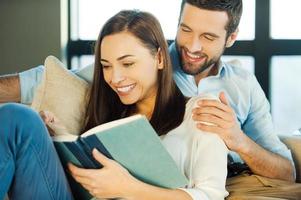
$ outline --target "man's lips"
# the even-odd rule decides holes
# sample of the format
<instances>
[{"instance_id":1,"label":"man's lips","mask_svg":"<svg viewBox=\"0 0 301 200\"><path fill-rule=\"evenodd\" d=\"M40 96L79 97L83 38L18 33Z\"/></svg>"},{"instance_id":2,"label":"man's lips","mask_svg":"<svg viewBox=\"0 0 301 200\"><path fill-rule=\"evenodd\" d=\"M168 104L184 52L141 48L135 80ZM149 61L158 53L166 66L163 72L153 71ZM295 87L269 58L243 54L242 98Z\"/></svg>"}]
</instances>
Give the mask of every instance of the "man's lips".
<instances>
[{"instance_id":1,"label":"man's lips","mask_svg":"<svg viewBox=\"0 0 301 200\"><path fill-rule=\"evenodd\" d=\"M203 62L206 58L207 57L202 55L196 54L190 53L190 52L184 49L182 49L182 54L184 58L184 60L189 62L192 63L199 63Z\"/></svg>"}]
</instances>

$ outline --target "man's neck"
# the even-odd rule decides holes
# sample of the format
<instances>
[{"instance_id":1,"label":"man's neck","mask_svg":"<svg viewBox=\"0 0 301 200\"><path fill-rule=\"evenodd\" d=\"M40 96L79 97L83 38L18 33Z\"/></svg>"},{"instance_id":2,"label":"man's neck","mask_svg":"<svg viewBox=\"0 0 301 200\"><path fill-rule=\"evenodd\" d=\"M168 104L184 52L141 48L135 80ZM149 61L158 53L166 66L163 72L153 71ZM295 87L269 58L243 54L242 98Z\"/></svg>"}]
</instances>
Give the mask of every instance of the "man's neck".
<instances>
[{"instance_id":1,"label":"man's neck","mask_svg":"<svg viewBox=\"0 0 301 200\"><path fill-rule=\"evenodd\" d=\"M218 63L213 63L215 64L211 64L213 65L209 67L204 71L199 74L195 75L194 77L196 85L198 85L200 81L204 78L211 76L217 75L218 71Z\"/></svg>"}]
</instances>

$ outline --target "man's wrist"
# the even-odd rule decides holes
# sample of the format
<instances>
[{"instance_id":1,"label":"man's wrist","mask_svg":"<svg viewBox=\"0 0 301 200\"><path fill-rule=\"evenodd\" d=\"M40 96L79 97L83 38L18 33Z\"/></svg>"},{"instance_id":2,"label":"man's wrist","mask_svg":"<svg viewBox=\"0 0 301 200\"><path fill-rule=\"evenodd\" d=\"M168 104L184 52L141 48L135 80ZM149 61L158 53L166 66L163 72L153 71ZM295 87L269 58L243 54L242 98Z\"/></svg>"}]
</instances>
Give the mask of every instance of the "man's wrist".
<instances>
[{"instance_id":1,"label":"man's wrist","mask_svg":"<svg viewBox=\"0 0 301 200\"><path fill-rule=\"evenodd\" d=\"M249 155L250 152L252 148L252 140L242 131L241 130L240 138L237 144L238 144L236 149L234 151L238 153L240 156L240 154Z\"/></svg>"}]
</instances>

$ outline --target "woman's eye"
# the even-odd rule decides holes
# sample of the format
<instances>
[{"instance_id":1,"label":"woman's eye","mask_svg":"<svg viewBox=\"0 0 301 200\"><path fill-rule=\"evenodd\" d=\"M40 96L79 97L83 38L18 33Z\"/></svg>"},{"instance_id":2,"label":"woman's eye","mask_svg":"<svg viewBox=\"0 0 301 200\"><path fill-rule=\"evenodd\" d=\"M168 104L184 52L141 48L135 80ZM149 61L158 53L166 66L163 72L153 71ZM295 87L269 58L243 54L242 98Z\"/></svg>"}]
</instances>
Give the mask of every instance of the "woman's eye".
<instances>
[{"instance_id":1,"label":"woman's eye","mask_svg":"<svg viewBox=\"0 0 301 200\"><path fill-rule=\"evenodd\" d=\"M111 66L109 65L102 65L102 68L105 69L109 68Z\"/></svg>"},{"instance_id":2,"label":"woman's eye","mask_svg":"<svg viewBox=\"0 0 301 200\"><path fill-rule=\"evenodd\" d=\"M135 63L132 62L130 63L124 63L122 64L126 67L129 67L133 65Z\"/></svg>"}]
</instances>

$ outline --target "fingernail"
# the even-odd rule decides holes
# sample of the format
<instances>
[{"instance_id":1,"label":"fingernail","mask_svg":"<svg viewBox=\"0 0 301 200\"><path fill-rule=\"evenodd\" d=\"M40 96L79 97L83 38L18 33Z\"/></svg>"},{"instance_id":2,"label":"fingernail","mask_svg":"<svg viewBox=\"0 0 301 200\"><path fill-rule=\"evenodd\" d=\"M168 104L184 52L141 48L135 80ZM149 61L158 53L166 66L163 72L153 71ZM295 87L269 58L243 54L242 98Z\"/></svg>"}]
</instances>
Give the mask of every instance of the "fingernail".
<instances>
[{"instance_id":1,"label":"fingernail","mask_svg":"<svg viewBox=\"0 0 301 200\"><path fill-rule=\"evenodd\" d=\"M96 148L93 148L92 152L96 154L100 153L99 152Z\"/></svg>"}]
</instances>

